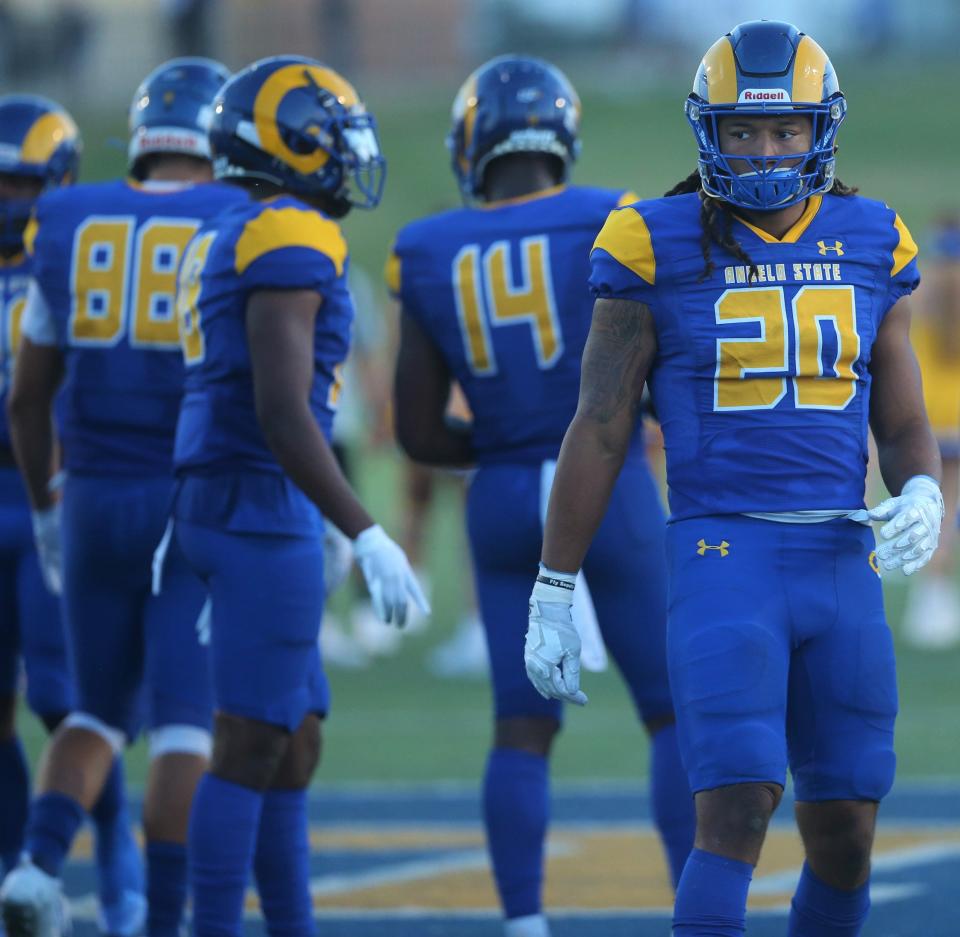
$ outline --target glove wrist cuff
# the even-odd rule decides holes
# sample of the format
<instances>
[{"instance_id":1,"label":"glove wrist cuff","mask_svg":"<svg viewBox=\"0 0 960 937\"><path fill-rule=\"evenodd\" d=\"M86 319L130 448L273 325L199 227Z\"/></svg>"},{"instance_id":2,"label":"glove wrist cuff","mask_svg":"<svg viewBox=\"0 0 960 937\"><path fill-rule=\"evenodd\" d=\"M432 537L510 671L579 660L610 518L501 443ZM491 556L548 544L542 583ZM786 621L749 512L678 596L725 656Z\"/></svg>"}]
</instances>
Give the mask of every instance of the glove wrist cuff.
<instances>
[{"instance_id":1,"label":"glove wrist cuff","mask_svg":"<svg viewBox=\"0 0 960 937\"><path fill-rule=\"evenodd\" d=\"M558 602L568 605L572 605L577 575L550 569L540 563L539 572L533 590L533 598L539 601L550 602Z\"/></svg>"},{"instance_id":2,"label":"glove wrist cuff","mask_svg":"<svg viewBox=\"0 0 960 937\"><path fill-rule=\"evenodd\" d=\"M378 524L374 524L359 533L351 542L354 556L358 558L367 555L386 539L388 539L386 534L382 527Z\"/></svg>"},{"instance_id":3,"label":"glove wrist cuff","mask_svg":"<svg viewBox=\"0 0 960 937\"><path fill-rule=\"evenodd\" d=\"M921 474L913 476L905 482L901 491L901 495L916 493L925 494L935 499L939 505L942 518L944 511L942 493L938 482L931 476Z\"/></svg>"}]
</instances>

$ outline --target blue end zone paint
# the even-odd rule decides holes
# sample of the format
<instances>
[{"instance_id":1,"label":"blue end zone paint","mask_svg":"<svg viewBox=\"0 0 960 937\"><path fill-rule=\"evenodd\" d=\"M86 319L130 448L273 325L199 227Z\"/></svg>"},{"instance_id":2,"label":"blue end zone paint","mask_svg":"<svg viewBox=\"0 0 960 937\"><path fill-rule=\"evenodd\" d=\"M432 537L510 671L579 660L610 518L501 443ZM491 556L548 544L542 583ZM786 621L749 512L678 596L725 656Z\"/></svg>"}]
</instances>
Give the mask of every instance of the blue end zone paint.
<instances>
[{"instance_id":1,"label":"blue end zone paint","mask_svg":"<svg viewBox=\"0 0 960 937\"><path fill-rule=\"evenodd\" d=\"M317 787L311 805L311 822L340 826L358 823L481 823L479 788L452 784L411 788L365 787L346 789ZM640 791L644 784L638 783L636 792L599 781L599 783L556 786L552 794L551 815L553 823L583 823L650 822L649 797ZM882 803L881 816L884 820L960 823L960 785L955 782L931 781L899 784ZM773 823L793 824L793 793L788 789Z\"/></svg>"},{"instance_id":2,"label":"blue end zone paint","mask_svg":"<svg viewBox=\"0 0 960 937\"><path fill-rule=\"evenodd\" d=\"M365 831L422 825L427 830L452 829L478 835L480 819L478 789L467 786L441 785L421 788L365 787L346 789L317 788L311 804L311 819L322 837L325 828L333 835L360 828ZM862 937L956 937L960 905L956 884L960 879L960 845L918 851L906 862L878 863L873 880L878 889L886 888L888 898L876 903ZM498 916L489 910L454 913L405 909L394 912L327 910L318 915L319 933L350 937L497 937L503 932ZM558 786L553 795L553 818L556 827L610 826L646 824L650 818L647 799L639 793L602 783L594 785ZM916 827L932 830L960 827L960 782L900 783L881 808L881 825L889 830ZM554 937L665 937L669 930L669 914L663 909L590 911L558 908L550 917ZM335 847L315 853L311 869L313 876L350 876L365 872L373 874L420 859L424 853L406 847L365 850L362 854ZM97 932L92 922L93 870L89 862L71 862L65 874L65 888L71 897L80 896L75 937L93 937ZM750 937L783 937L785 919L783 911L754 911L747 917ZM433 861L465 854L462 844L432 850ZM243 933L248 937L262 937L266 933L260 920L248 920ZM792 825L792 811L789 800L778 810L777 824Z\"/></svg>"}]
</instances>

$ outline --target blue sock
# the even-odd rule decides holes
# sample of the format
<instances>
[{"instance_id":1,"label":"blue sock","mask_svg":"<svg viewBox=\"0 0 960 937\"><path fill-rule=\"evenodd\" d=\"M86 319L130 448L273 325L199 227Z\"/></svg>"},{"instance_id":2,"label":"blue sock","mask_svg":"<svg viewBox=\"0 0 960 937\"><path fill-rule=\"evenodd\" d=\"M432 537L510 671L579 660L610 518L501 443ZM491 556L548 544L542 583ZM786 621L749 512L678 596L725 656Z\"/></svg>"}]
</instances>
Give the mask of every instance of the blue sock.
<instances>
[{"instance_id":1,"label":"blue sock","mask_svg":"<svg viewBox=\"0 0 960 937\"><path fill-rule=\"evenodd\" d=\"M264 794L254 865L259 894L270 937L302 937L315 934L312 900L309 889L309 872L310 848L306 790L270 790Z\"/></svg>"},{"instance_id":2,"label":"blue sock","mask_svg":"<svg viewBox=\"0 0 960 937\"><path fill-rule=\"evenodd\" d=\"M126 794L122 757L117 756L114 760L100 795L89 813L95 826L96 840L96 861L98 877L98 890L101 904L108 907L122 901L125 892L142 892L144 887L142 861L138 845L132 831Z\"/></svg>"},{"instance_id":3,"label":"blue sock","mask_svg":"<svg viewBox=\"0 0 960 937\"><path fill-rule=\"evenodd\" d=\"M672 937L701 937L704 933L716 937L739 937L745 933L745 920L747 895L753 872L753 865L694 848L690 854L677 887Z\"/></svg>"},{"instance_id":4,"label":"blue sock","mask_svg":"<svg viewBox=\"0 0 960 937\"><path fill-rule=\"evenodd\" d=\"M24 835L30 805L29 771L20 740L16 735L0 742L0 860L6 873L16 865L23 847Z\"/></svg>"},{"instance_id":5,"label":"blue sock","mask_svg":"<svg viewBox=\"0 0 960 937\"><path fill-rule=\"evenodd\" d=\"M680 757L676 734L676 725L672 724L657 731L651 739L650 797L653 819L660 836L668 861L672 884L676 888L688 856L693 846L696 824L695 803Z\"/></svg>"},{"instance_id":6,"label":"blue sock","mask_svg":"<svg viewBox=\"0 0 960 937\"><path fill-rule=\"evenodd\" d=\"M240 937L242 929L243 900L252 865L257 839L261 811L264 798L261 792L229 782L207 773L202 778L197 788L191 811L188 842L190 891L193 903L193 923L195 937Z\"/></svg>"},{"instance_id":7,"label":"blue sock","mask_svg":"<svg viewBox=\"0 0 960 937\"><path fill-rule=\"evenodd\" d=\"M792 902L788 928L788 937L856 937L860 934L870 909L869 882L851 891L836 889L817 878L805 862L795 895Z\"/></svg>"},{"instance_id":8,"label":"blue sock","mask_svg":"<svg viewBox=\"0 0 960 937\"><path fill-rule=\"evenodd\" d=\"M178 937L187 893L187 848L185 844L168 841L148 841L146 848L148 882L147 887L148 912L147 933L152 937Z\"/></svg>"},{"instance_id":9,"label":"blue sock","mask_svg":"<svg viewBox=\"0 0 960 937\"><path fill-rule=\"evenodd\" d=\"M66 857L72 845L75 835L86 817L86 812L77 800L57 792L48 792L38 796L31 805L25 836L25 848L36 865L52 876L59 877Z\"/></svg>"},{"instance_id":10,"label":"blue sock","mask_svg":"<svg viewBox=\"0 0 960 937\"><path fill-rule=\"evenodd\" d=\"M549 816L549 780L547 759L541 756L511 748L493 748L488 758L484 782L484 820L495 880L505 915L508 919L540 913L544 858L544 846Z\"/></svg>"}]
</instances>

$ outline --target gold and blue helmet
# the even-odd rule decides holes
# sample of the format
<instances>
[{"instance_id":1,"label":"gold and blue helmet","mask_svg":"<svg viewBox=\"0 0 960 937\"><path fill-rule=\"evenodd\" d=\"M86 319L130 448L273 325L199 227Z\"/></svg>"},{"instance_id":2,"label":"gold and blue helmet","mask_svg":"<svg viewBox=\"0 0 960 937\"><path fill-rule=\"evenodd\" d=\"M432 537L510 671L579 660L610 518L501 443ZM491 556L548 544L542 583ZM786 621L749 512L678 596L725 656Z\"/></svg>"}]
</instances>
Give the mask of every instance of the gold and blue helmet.
<instances>
[{"instance_id":1,"label":"gold and blue helmet","mask_svg":"<svg viewBox=\"0 0 960 937\"><path fill-rule=\"evenodd\" d=\"M761 20L740 24L713 44L704 56L686 102L686 114L699 146L699 169L704 191L736 206L756 210L773 210L787 207L832 186L835 173L835 144L837 133L847 109L831 60L816 42L789 23ZM811 150L779 157L734 155L722 152L718 130L719 120L734 114L759 116L788 114L809 115L812 127ZM730 159L748 163L748 170L738 173L731 167Z\"/></svg>"},{"instance_id":2,"label":"gold and blue helmet","mask_svg":"<svg viewBox=\"0 0 960 937\"><path fill-rule=\"evenodd\" d=\"M129 113L130 142L128 148L128 160L131 173L139 177L138 162L150 154L180 154L211 160L208 136L213 100L231 74L227 67L212 59L200 57L182 57L170 60L159 66L144 79L134 94Z\"/></svg>"},{"instance_id":3,"label":"gold and blue helmet","mask_svg":"<svg viewBox=\"0 0 960 937\"><path fill-rule=\"evenodd\" d=\"M60 186L76 179L82 145L78 128L69 114L55 102L36 95L13 94L0 96L0 174L35 179L40 183L39 190ZM17 249L22 242L22 237L36 198L0 198L0 249Z\"/></svg>"},{"instance_id":4,"label":"gold and blue helmet","mask_svg":"<svg viewBox=\"0 0 960 937\"><path fill-rule=\"evenodd\" d=\"M353 86L334 70L310 58L286 55L262 59L242 70L225 85L215 101L210 136L216 178L267 182L300 197L322 197L333 214L345 214L351 207L374 208L381 200L387 165L381 153L374 116L366 110Z\"/></svg>"},{"instance_id":5,"label":"gold and blue helmet","mask_svg":"<svg viewBox=\"0 0 960 937\"><path fill-rule=\"evenodd\" d=\"M503 55L489 61L474 71L462 85L453 104L451 129L447 138L453 170L461 190L468 199L481 194L484 172L491 161L500 156L516 153L543 153L557 158L560 166L560 180L565 180L579 153L580 100L571 83L559 69L545 61L529 56Z\"/></svg>"}]
</instances>

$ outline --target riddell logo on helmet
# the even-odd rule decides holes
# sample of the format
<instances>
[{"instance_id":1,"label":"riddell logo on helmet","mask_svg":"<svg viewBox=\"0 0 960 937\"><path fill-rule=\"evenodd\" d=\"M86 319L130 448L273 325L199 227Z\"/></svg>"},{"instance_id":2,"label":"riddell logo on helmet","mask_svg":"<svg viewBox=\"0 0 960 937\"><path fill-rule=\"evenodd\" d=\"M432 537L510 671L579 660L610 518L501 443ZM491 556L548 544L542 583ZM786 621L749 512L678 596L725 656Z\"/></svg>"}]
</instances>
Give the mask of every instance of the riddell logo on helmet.
<instances>
[{"instance_id":1,"label":"riddell logo on helmet","mask_svg":"<svg viewBox=\"0 0 960 937\"><path fill-rule=\"evenodd\" d=\"M163 131L155 133L143 133L139 140L140 147L165 148L192 151L199 150L199 143L195 136L177 134Z\"/></svg>"},{"instance_id":2,"label":"riddell logo on helmet","mask_svg":"<svg viewBox=\"0 0 960 937\"><path fill-rule=\"evenodd\" d=\"M739 94L738 103L752 103L775 102L783 101L788 102L791 100L789 93L784 89L774 88L766 89L746 89Z\"/></svg>"}]
</instances>

